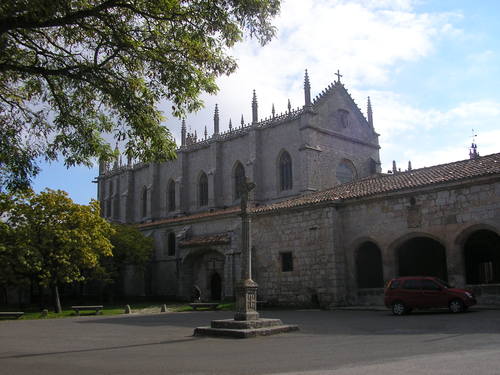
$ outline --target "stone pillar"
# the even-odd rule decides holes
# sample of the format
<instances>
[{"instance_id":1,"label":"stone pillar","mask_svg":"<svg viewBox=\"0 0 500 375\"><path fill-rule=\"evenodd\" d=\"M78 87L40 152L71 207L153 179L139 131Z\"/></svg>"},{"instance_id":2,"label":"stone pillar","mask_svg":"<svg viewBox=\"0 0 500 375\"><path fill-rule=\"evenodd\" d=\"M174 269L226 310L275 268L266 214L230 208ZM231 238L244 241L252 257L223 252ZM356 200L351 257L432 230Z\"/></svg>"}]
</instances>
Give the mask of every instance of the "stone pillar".
<instances>
[{"instance_id":1,"label":"stone pillar","mask_svg":"<svg viewBox=\"0 0 500 375\"><path fill-rule=\"evenodd\" d=\"M257 284L251 279L251 217L247 211L247 207L249 192L255 188L255 184L247 180L240 186L241 196L241 207L242 229L241 241L242 249L242 279L236 284L236 312L234 316L234 320L243 321L260 319L257 310Z\"/></svg>"}]
</instances>

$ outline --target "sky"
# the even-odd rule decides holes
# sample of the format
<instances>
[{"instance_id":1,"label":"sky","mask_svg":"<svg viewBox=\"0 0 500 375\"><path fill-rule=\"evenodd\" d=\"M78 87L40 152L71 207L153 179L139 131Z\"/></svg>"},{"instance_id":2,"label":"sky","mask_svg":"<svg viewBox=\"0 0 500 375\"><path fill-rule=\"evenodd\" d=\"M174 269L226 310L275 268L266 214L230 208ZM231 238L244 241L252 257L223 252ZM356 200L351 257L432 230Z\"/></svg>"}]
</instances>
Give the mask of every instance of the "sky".
<instances>
[{"instance_id":1,"label":"sky","mask_svg":"<svg viewBox=\"0 0 500 375\"><path fill-rule=\"evenodd\" d=\"M293 108L302 107L304 69L308 70L313 98L338 78L334 74L339 70L342 75L341 80L365 115L367 96L371 98L375 130L380 134L382 172L391 169L393 159L403 171L411 160L412 168L417 168L466 159L474 134L480 155L500 152L500 21L500 0L283 0L280 14L274 21L278 29L277 38L262 48L255 40L246 39L229 52L238 59L239 70L232 75L218 79L219 91L215 96L203 95L205 109L187 116L186 125L200 137L206 125L210 135L213 131L213 113L216 102L219 106L221 131L227 130L230 118L234 126L239 125L242 114L247 124L251 118L252 90L256 90L260 118L269 117L273 103L277 113L284 112L289 98ZM34 181L35 191L47 188L65 190L76 203L86 204L96 196L97 185L92 182L98 174L97 168L76 167L67 169L60 163L42 164L42 172ZM180 120L169 117L165 123L180 145ZM168 110L169 104L162 101L160 108Z\"/></svg>"}]
</instances>

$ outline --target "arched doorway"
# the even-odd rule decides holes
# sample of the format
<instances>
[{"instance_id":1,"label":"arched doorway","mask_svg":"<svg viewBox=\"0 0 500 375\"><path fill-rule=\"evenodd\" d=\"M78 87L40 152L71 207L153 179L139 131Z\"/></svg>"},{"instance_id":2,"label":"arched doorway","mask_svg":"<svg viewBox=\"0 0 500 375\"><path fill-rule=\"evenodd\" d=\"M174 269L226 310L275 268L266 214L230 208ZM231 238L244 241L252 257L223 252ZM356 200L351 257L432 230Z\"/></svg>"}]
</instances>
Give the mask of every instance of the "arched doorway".
<instances>
[{"instance_id":1,"label":"arched doorway","mask_svg":"<svg viewBox=\"0 0 500 375\"><path fill-rule=\"evenodd\" d=\"M381 254L380 250L376 244L368 241L363 243L358 249L356 259L357 283L358 288L379 288L383 287L383 270Z\"/></svg>"},{"instance_id":2,"label":"arched doorway","mask_svg":"<svg viewBox=\"0 0 500 375\"><path fill-rule=\"evenodd\" d=\"M198 287L201 294L201 301L216 300L222 300L224 293L224 281L221 275L224 275L224 270L225 258L223 254L213 249L201 249L192 251L182 260L182 265L180 270L181 296L187 299L191 298L192 291L194 286Z\"/></svg>"},{"instance_id":3,"label":"arched doorway","mask_svg":"<svg viewBox=\"0 0 500 375\"><path fill-rule=\"evenodd\" d=\"M466 284L481 284L500 283L500 237L495 232L488 230L477 230L470 235L465 242L464 249L466 272Z\"/></svg>"},{"instance_id":4,"label":"arched doorway","mask_svg":"<svg viewBox=\"0 0 500 375\"><path fill-rule=\"evenodd\" d=\"M213 273L211 277L210 284L211 300L215 301L219 301L221 300L222 290L222 281L220 275L216 272L214 273Z\"/></svg>"},{"instance_id":5,"label":"arched doorway","mask_svg":"<svg viewBox=\"0 0 500 375\"><path fill-rule=\"evenodd\" d=\"M399 270L399 276L433 276L438 277L444 280L448 279L447 271L446 254L444 246L434 239L426 237L416 237L408 240L401 244L396 250L397 254Z\"/></svg>"}]
</instances>

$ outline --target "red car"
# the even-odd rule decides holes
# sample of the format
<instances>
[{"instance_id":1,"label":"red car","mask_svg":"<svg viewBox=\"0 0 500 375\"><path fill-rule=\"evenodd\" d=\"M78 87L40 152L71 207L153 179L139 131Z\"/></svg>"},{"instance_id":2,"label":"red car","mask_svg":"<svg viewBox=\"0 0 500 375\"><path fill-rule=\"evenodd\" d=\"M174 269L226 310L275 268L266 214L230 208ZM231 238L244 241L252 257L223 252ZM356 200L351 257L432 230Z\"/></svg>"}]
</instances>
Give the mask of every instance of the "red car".
<instances>
[{"instance_id":1,"label":"red car","mask_svg":"<svg viewBox=\"0 0 500 375\"><path fill-rule=\"evenodd\" d=\"M452 287L444 281L438 278L422 276L423 277L401 277L393 279L386 285L384 302L386 306L391 309L394 315L401 315L411 312L412 309L437 308L448 307L451 312L456 313L465 311L471 306L477 303L476 298L471 291Z\"/></svg>"}]
</instances>

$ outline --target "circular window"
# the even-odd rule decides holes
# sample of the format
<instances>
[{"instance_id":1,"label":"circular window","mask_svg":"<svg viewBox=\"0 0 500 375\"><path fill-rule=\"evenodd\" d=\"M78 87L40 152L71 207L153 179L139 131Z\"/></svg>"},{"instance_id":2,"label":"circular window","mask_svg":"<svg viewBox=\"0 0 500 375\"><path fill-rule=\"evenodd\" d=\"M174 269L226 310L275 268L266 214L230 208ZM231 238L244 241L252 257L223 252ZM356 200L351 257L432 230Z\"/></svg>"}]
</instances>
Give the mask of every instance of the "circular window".
<instances>
[{"instance_id":1,"label":"circular window","mask_svg":"<svg viewBox=\"0 0 500 375\"><path fill-rule=\"evenodd\" d=\"M354 167L351 163L346 161L342 161L337 168L336 174L337 182L341 184L350 182L354 180L356 176L356 175Z\"/></svg>"}]
</instances>

